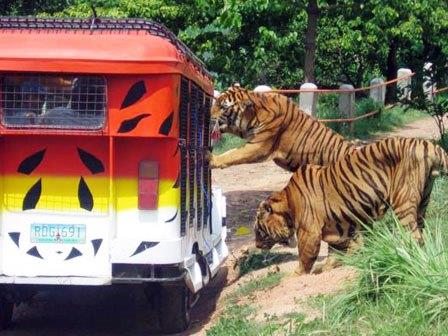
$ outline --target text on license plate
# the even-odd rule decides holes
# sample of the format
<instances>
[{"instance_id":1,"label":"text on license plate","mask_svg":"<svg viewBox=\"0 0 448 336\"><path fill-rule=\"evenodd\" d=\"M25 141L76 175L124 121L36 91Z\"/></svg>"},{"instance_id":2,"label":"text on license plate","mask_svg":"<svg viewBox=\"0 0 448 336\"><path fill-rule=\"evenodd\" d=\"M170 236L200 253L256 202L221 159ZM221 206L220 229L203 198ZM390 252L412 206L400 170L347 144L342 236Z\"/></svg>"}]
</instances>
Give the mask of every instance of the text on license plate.
<instances>
[{"instance_id":1,"label":"text on license plate","mask_svg":"<svg viewBox=\"0 0 448 336\"><path fill-rule=\"evenodd\" d=\"M84 224L31 224L31 243L56 243L79 244L84 244L86 237L86 229Z\"/></svg>"}]
</instances>

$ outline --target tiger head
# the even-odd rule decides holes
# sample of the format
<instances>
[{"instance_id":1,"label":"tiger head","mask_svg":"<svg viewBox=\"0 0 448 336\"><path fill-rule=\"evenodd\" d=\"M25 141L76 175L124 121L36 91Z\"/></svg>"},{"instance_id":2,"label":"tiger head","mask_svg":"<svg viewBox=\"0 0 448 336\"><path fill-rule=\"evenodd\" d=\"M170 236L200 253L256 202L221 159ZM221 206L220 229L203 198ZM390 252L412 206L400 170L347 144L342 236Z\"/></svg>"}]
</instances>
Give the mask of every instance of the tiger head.
<instances>
[{"instance_id":1,"label":"tiger head","mask_svg":"<svg viewBox=\"0 0 448 336\"><path fill-rule=\"evenodd\" d=\"M293 247L295 243L295 227L293 217L288 202L286 193L283 191L274 193L265 201L261 202L258 209L256 219L254 230L255 232L256 247L265 250L271 249L276 243Z\"/></svg>"},{"instance_id":2,"label":"tiger head","mask_svg":"<svg viewBox=\"0 0 448 336\"><path fill-rule=\"evenodd\" d=\"M212 127L218 128L221 133L232 133L240 136L243 130L239 128L242 125L247 123L241 122L243 119L250 120L254 113L254 104L249 94L249 91L239 86L239 84L234 84L225 91L220 94L215 101L211 109L211 117Z\"/></svg>"}]
</instances>

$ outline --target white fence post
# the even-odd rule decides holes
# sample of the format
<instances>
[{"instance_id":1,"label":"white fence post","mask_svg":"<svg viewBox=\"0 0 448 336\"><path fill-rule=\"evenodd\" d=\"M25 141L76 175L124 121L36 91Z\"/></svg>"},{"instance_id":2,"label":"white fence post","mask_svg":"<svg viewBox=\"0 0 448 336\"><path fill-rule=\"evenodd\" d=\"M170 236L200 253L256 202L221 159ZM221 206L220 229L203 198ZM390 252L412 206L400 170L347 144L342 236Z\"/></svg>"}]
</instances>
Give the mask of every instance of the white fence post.
<instances>
[{"instance_id":1,"label":"white fence post","mask_svg":"<svg viewBox=\"0 0 448 336\"><path fill-rule=\"evenodd\" d=\"M266 85L259 85L255 87L253 91L256 92L267 92L272 90L272 88Z\"/></svg>"},{"instance_id":2,"label":"white fence post","mask_svg":"<svg viewBox=\"0 0 448 336\"><path fill-rule=\"evenodd\" d=\"M354 115L355 105L355 94L353 85L347 84L343 84L338 88L341 90L347 90L347 92L341 92L339 98L339 111L342 118L350 118ZM349 131L351 132L353 129L353 122L349 122Z\"/></svg>"},{"instance_id":3,"label":"white fence post","mask_svg":"<svg viewBox=\"0 0 448 336\"><path fill-rule=\"evenodd\" d=\"M397 82L397 86L399 91L399 99L401 100L403 99L410 100L411 96L411 81L412 81L411 77L408 77L408 78L400 80ZM399 68L397 72L397 78L398 78L412 74L412 70L407 68Z\"/></svg>"},{"instance_id":4,"label":"white fence post","mask_svg":"<svg viewBox=\"0 0 448 336\"><path fill-rule=\"evenodd\" d=\"M436 89L436 84L431 82L431 76L432 68L433 64L430 62L428 62L424 64L424 69L423 67L424 72L423 77L424 80L423 85L423 90L428 100L432 101L434 97L434 94L433 94Z\"/></svg>"},{"instance_id":5,"label":"white fence post","mask_svg":"<svg viewBox=\"0 0 448 336\"><path fill-rule=\"evenodd\" d=\"M375 78L371 80L370 84L371 86L382 85L370 89L369 93L369 97L375 102L380 104L383 105L385 104L385 94L386 92L384 84L384 80L380 78Z\"/></svg>"},{"instance_id":6,"label":"white fence post","mask_svg":"<svg viewBox=\"0 0 448 336\"><path fill-rule=\"evenodd\" d=\"M302 110L306 113L313 116L316 114L316 110L317 96L316 92L301 92L300 95L300 100L299 105L301 110ZM316 90L317 88L316 84L310 83L305 83L301 85L300 89L307 90Z\"/></svg>"}]
</instances>

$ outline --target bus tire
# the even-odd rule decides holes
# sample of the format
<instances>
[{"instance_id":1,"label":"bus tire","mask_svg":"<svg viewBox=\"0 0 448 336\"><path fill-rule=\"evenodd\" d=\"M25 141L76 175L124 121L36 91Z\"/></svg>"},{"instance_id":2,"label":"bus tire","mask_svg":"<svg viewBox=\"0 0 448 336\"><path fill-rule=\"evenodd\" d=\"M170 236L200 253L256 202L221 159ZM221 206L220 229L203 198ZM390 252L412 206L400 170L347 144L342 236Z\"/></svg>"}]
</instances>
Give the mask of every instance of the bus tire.
<instances>
[{"instance_id":1,"label":"bus tire","mask_svg":"<svg viewBox=\"0 0 448 336\"><path fill-rule=\"evenodd\" d=\"M166 334L177 333L184 331L188 328L190 320L190 294L188 289L183 283L182 285L172 286L160 286L158 296L158 314L161 331Z\"/></svg>"},{"instance_id":2,"label":"bus tire","mask_svg":"<svg viewBox=\"0 0 448 336\"><path fill-rule=\"evenodd\" d=\"M9 301L3 297L0 297L0 330L3 330L8 328L11 324L13 313L14 307L14 303L10 301Z\"/></svg>"}]
</instances>

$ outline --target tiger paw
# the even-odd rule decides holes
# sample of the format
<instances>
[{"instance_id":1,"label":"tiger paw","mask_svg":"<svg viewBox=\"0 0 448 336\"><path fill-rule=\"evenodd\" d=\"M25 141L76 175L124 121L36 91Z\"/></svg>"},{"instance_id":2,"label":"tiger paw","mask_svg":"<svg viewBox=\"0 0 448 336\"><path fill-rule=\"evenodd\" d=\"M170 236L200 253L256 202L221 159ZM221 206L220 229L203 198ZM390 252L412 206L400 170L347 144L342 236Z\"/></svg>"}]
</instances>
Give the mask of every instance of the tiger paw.
<instances>
[{"instance_id":1,"label":"tiger paw","mask_svg":"<svg viewBox=\"0 0 448 336\"><path fill-rule=\"evenodd\" d=\"M210 168L216 168L215 157L215 156L210 150L206 150L204 154L204 158L209 164Z\"/></svg>"},{"instance_id":2,"label":"tiger paw","mask_svg":"<svg viewBox=\"0 0 448 336\"><path fill-rule=\"evenodd\" d=\"M294 271L295 274L299 276L305 274L305 272L302 265L301 264L300 262L296 267Z\"/></svg>"},{"instance_id":3,"label":"tiger paw","mask_svg":"<svg viewBox=\"0 0 448 336\"><path fill-rule=\"evenodd\" d=\"M205 155L208 160L210 168L225 168L229 166L219 161L220 156L217 156L211 153L209 153L209 156Z\"/></svg>"}]
</instances>

